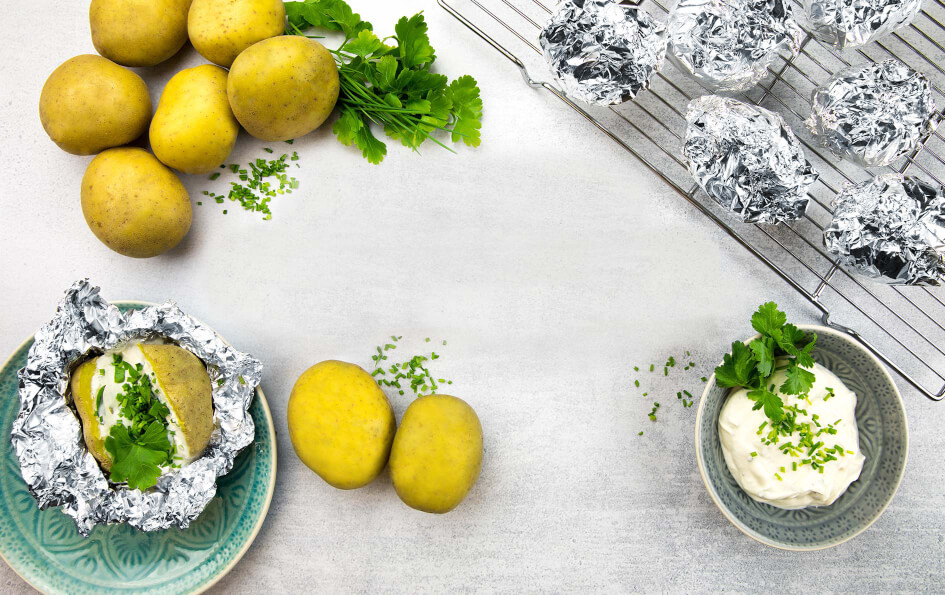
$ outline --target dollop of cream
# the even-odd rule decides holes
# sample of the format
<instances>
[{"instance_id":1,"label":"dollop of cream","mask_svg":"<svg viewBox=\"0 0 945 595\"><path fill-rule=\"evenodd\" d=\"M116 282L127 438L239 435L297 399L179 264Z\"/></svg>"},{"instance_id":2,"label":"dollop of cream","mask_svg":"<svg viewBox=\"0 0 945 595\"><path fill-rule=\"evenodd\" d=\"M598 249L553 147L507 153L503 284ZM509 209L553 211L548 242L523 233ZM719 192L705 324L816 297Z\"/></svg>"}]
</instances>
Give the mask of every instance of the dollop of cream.
<instances>
[{"instance_id":1,"label":"dollop of cream","mask_svg":"<svg viewBox=\"0 0 945 595\"><path fill-rule=\"evenodd\" d=\"M99 432L102 437L109 435L111 427L119 423L130 425L120 414L121 407L117 396L125 391L123 387L127 379L120 382L115 381L115 366L112 359L115 354L120 355L123 361L133 366L141 365L143 374L147 375L151 381L152 392L157 399L169 408L170 413L167 419L168 439L176 446L175 463L181 465L189 464L200 454L190 452L173 407L168 400L151 365L140 348L140 343L133 343L106 352L96 360L97 372L92 376L91 389L93 399L103 387L101 406L97 407L99 419Z\"/></svg>"},{"instance_id":2,"label":"dollop of cream","mask_svg":"<svg viewBox=\"0 0 945 595\"><path fill-rule=\"evenodd\" d=\"M802 396L780 394L785 406L794 405L808 413L797 415L797 423L809 422L814 430L818 429L814 419L824 428L831 423L838 433L832 435L825 432L814 441L824 441L824 447L842 446L845 455L826 463L822 473L808 465L801 464L807 453L806 448L800 457L787 455L778 447L789 441L797 444L798 434L780 438L777 443L765 444L769 428L767 424L759 434L759 427L768 420L762 409L753 410L755 402L748 398L746 389L735 390L730 394L720 413L719 432L722 449L727 466L742 489L754 499L780 508L791 509L829 505L836 501L860 475L865 459L860 450L855 413L857 397L842 381L825 367L815 363L813 370L816 380L806 399ZM776 371L771 382L780 387L786 377L784 371ZM832 397L827 388L833 388Z\"/></svg>"}]
</instances>

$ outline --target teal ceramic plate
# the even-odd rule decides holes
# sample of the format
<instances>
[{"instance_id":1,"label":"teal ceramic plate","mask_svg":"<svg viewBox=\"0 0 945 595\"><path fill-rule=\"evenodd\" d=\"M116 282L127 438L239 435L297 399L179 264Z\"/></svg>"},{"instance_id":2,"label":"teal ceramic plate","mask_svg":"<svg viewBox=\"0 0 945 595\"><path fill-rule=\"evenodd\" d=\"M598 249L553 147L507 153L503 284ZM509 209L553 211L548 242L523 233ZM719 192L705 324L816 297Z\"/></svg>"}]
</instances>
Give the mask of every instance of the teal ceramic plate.
<instances>
[{"instance_id":1,"label":"teal ceramic plate","mask_svg":"<svg viewBox=\"0 0 945 595\"><path fill-rule=\"evenodd\" d=\"M848 335L823 326L800 325L806 333L816 332L818 336L814 359L838 376L858 396L855 412L859 433L860 448L866 458L861 475L834 504L824 507L813 507L797 510L786 510L753 500L738 485L724 460L718 434L718 419L729 390L716 384L714 375L709 381L698 410L695 435L698 465L709 494L727 518L739 529L751 537L767 545L790 550L816 550L835 546L856 536L874 523L889 505L902 479L908 453L908 432L905 412L900 394L888 372L878 359Z\"/></svg>"},{"instance_id":2,"label":"teal ceramic plate","mask_svg":"<svg viewBox=\"0 0 945 595\"><path fill-rule=\"evenodd\" d=\"M0 369L0 541L0 555L26 581L40 591L51 593L107 593L112 592L187 593L203 591L223 577L242 557L259 531L268 510L275 484L276 464L276 446L272 418L263 393L258 388L250 410L256 428L255 444L238 455L231 473L218 479L217 494L204 511L186 530L173 529L150 533L140 532L125 525L96 526L88 538L79 536L72 521L57 508L40 511L20 475L18 463L9 440L11 425L19 409L16 372L25 365L29 348L33 342L31 338L20 347ZM149 305L141 302L117 302L122 311Z\"/></svg>"}]
</instances>

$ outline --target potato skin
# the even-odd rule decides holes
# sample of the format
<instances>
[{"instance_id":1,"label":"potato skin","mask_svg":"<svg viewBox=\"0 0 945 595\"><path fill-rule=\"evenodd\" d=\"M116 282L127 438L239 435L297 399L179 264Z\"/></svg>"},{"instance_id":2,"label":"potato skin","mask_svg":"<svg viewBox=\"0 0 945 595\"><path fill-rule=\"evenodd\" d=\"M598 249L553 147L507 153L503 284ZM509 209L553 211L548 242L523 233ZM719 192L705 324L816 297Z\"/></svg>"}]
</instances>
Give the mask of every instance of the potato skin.
<instances>
[{"instance_id":1,"label":"potato skin","mask_svg":"<svg viewBox=\"0 0 945 595\"><path fill-rule=\"evenodd\" d=\"M104 57L122 65L139 67L156 65L174 56L187 41L187 18L191 0L92 0L89 10L89 17L92 41L96 51Z\"/></svg>"},{"instance_id":2,"label":"potato skin","mask_svg":"<svg viewBox=\"0 0 945 595\"><path fill-rule=\"evenodd\" d=\"M81 203L83 214L90 228L97 238L114 251L130 257L145 258L156 256L176 246L188 232L192 218L192 208L186 189L174 173L143 148L124 147L105 150L93 159L82 178Z\"/></svg>"},{"instance_id":3,"label":"potato skin","mask_svg":"<svg viewBox=\"0 0 945 595\"><path fill-rule=\"evenodd\" d=\"M50 138L64 151L78 155L95 154L105 149L126 144L138 138L147 130L152 111L152 106L147 86L142 78L133 72L97 55L86 54L69 59L54 70L45 83L40 96L39 111L42 124Z\"/></svg>"},{"instance_id":4,"label":"potato skin","mask_svg":"<svg viewBox=\"0 0 945 595\"><path fill-rule=\"evenodd\" d=\"M239 125L230 108L226 92L227 73L223 68L207 64L180 71L169 81L161 95L149 132L151 148L157 158L170 167L189 174L205 174L215 170L224 162L232 150L239 132Z\"/></svg>"},{"instance_id":5,"label":"potato skin","mask_svg":"<svg viewBox=\"0 0 945 595\"><path fill-rule=\"evenodd\" d=\"M214 428L211 381L206 368L201 360L188 350L172 344L150 344L142 343L139 347L153 369L158 383L171 407L184 434L184 438L191 453L202 453L208 445Z\"/></svg>"},{"instance_id":6,"label":"potato skin","mask_svg":"<svg viewBox=\"0 0 945 595\"><path fill-rule=\"evenodd\" d=\"M104 445L106 436L100 435L100 428L98 422L95 418L95 399L91 392L92 376L97 372L96 359L88 359L72 372L70 380L70 387L72 399L80 418L83 431L84 440L89 451L100 463L104 469L109 470L112 464L112 459Z\"/></svg>"},{"instance_id":7,"label":"potato skin","mask_svg":"<svg viewBox=\"0 0 945 595\"><path fill-rule=\"evenodd\" d=\"M231 107L237 119L252 136L267 141L282 141L301 137L319 127L331 113L338 98L340 87L337 67L331 53L317 41L300 36L291 35L271 38L260 42L245 50L234 62L229 74L227 90Z\"/></svg>"},{"instance_id":8,"label":"potato skin","mask_svg":"<svg viewBox=\"0 0 945 595\"><path fill-rule=\"evenodd\" d=\"M338 361L330 360L312 366L301 375L294 385L289 398L287 417L292 445L299 459L330 485L340 489L353 489L362 487L373 481L386 465L396 427L394 415L388 400L371 375L356 365Z\"/></svg>"},{"instance_id":9,"label":"potato skin","mask_svg":"<svg viewBox=\"0 0 945 595\"><path fill-rule=\"evenodd\" d=\"M389 461L391 476L396 492L403 502L414 509L431 513L445 513L451 511L462 501L479 477L482 462L483 440L481 424L475 412L465 401L452 396L433 394L419 397L410 404L402 419L394 440Z\"/></svg>"},{"instance_id":10,"label":"potato skin","mask_svg":"<svg viewBox=\"0 0 945 595\"><path fill-rule=\"evenodd\" d=\"M193 0L188 17L187 27L190 40L195 49L207 60L224 67L229 67L241 52L258 41L283 34L286 26L285 17L285 8L282 0Z\"/></svg>"}]
</instances>

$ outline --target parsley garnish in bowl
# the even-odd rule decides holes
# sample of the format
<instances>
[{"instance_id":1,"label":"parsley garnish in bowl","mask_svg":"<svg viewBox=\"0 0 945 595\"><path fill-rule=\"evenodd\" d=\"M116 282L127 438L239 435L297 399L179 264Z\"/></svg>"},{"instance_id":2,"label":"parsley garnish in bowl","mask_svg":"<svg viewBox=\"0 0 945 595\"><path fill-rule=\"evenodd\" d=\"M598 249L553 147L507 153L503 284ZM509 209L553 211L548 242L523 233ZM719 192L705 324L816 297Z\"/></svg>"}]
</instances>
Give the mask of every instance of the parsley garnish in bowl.
<instances>
[{"instance_id":1,"label":"parsley garnish in bowl","mask_svg":"<svg viewBox=\"0 0 945 595\"><path fill-rule=\"evenodd\" d=\"M773 301L762 305L752 317L752 326L761 336L751 341L748 345L737 341L732 344L732 351L724 356L723 363L715 369L717 383L724 387L748 389L747 397L755 402L754 410L762 409L776 430L784 431L782 435L790 435L793 431L793 415L786 409L779 394L800 395L808 393L814 384L815 376L809 369L815 365L811 354L816 344L816 334L808 341L805 333L792 324L787 323L786 314L779 310ZM777 390L771 379L776 369L776 361L780 358L787 358L785 373L786 379Z\"/></svg>"}]
</instances>

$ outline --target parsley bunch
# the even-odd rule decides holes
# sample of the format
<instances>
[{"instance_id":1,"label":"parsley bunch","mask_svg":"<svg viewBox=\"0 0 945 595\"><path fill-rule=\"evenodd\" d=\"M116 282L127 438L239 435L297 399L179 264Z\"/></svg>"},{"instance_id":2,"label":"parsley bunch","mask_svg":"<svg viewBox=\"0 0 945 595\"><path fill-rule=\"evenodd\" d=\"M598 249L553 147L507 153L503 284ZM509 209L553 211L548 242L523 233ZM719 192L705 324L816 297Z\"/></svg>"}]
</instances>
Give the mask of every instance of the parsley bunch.
<instances>
[{"instance_id":1,"label":"parsley bunch","mask_svg":"<svg viewBox=\"0 0 945 595\"><path fill-rule=\"evenodd\" d=\"M774 426L785 424L792 426L793 412L786 410L778 392L793 395L806 395L813 386L815 375L807 369L815 365L811 355L816 343L816 334L807 342L805 334L792 324L788 324L786 314L779 310L775 303L769 302L760 306L751 319L753 328L762 335L746 345L741 342L733 342L731 353L724 356L723 363L715 371L717 381L722 387L748 388L747 396L755 402L753 410L762 409ZM785 370L786 378L777 391L771 379L776 369L776 359L780 357L789 357ZM787 436L793 428L785 428Z\"/></svg>"},{"instance_id":2,"label":"parsley bunch","mask_svg":"<svg viewBox=\"0 0 945 595\"><path fill-rule=\"evenodd\" d=\"M482 103L475 79L467 75L450 82L446 76L429 71L436 57L427 34L427 26L421 13L410 18L402 17L395 26L395 36L381 39L374 33L372 24L363 20L342 0L306 0L284 2L289 23L287 33L302 35L305 29L312 27L344 33L344 40L337 50L331 50L339 69L340 91L338 102L341 115L332 128L339 141L348 146L356 145L369 162L376 164L382 161L387 152L386 145L373 134L372 124L382 128L387 136L414 150L428 139L444 148L452 150L432 135L438 131L448 132L453 143L461 141L470 146L480 146Z\"/></svg>"},{"instance_id":3,"label":"parsley bunch","mask_svg":"<svg viewBox=\"0 0 945 595\"><path fill-rule=\"evenodd\" d=\"M154 395L150 378L144 373L141 364L133 366L123 360L119 354L114 354L113 363L116 383L129 379L122 386L123 392L116 396L121 406L120 416L129 422L127 426L119 422L112 426L103 444L112 458L111 480L115 482L127 482L129 488L143 490L155 485L161 473L161 466L172 463L175 450L168 437L166 420L171 411ZM101 405L101 392L96 407Z\"/></svg>"}]
</instances>

